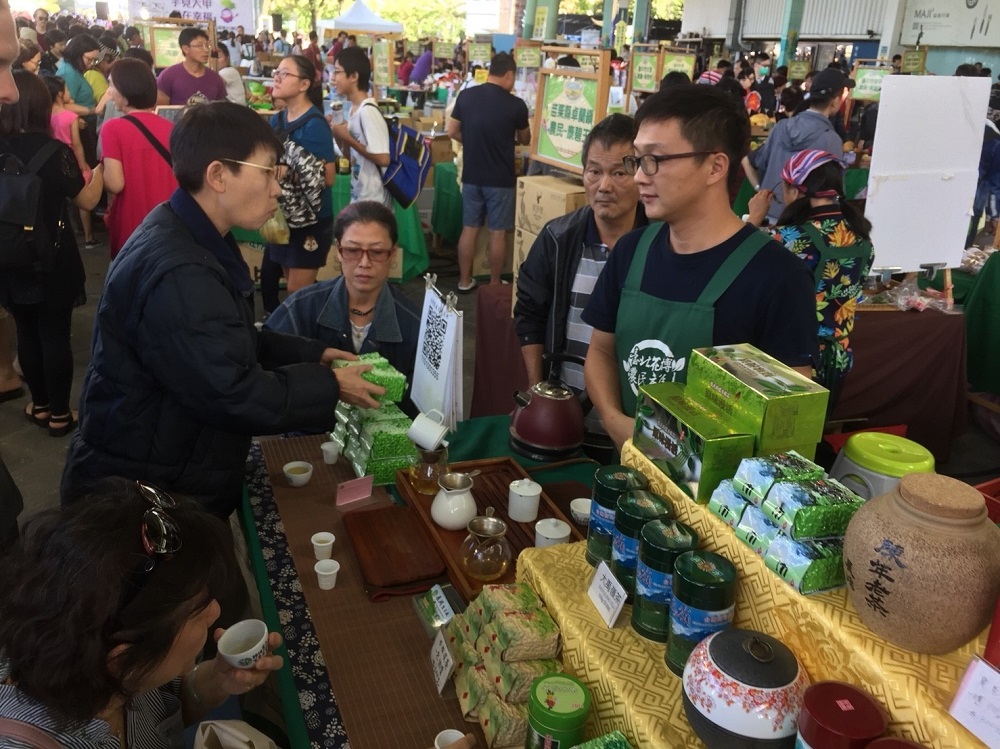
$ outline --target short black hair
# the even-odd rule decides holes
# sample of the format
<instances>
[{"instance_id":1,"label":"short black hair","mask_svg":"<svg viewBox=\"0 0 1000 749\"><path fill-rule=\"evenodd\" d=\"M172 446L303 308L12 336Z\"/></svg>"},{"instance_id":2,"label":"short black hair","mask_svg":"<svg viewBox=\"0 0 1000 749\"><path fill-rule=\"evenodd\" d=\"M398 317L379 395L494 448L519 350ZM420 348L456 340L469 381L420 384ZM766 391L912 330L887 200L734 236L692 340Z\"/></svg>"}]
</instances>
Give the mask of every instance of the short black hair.
<instances>
[{"instance_id":1,"label":"short black hair","mask_svg":"<svg viewBox=\"0 0 1000 749\"><path fill-rule=\"evenodd\" d=\"M635 121L630 115L615 113L608 116L596 124L587 136L582 146L581 162L585 168L591 146L597 143L607 150L616 145L625 143L632 145L637 131Z\"/></svg>"},{"instance_id":2,"label":"short black hair","mask_svg":"<svg viewBox=\"0 0 1000 749\"><path fill-rule=\"evenodd\" d=\"M309 33L309 37L310 41L314 41L318 39L318 35L317 35L316 31L310 31Z\"/></svg>"},{"instance_id":3,"label":"short black hair","mask_svg":"<svg viewBox=\"0 0 1000 749\"><path fill-rule=\"evenodd\" d=\"M99 51L100 47L98 43L93 37L86 33L80 33L69 40L63 54L64 60L75 69L82 74L88 70L83 61L83 56L90 52Z\"/></svg>"},{"instance_id":4,"label":"short black hair","mask_svg":"<svg viewBox=\"0 0 1000 749\"><path fill-rule=\"evenodd\" d=\"M190 46L195 39L204 38L207 42L209 39L207 32L203 29L196 27L187 27L182 29L178 35L178 47Z\"/></svg>"},{"instance_id":5,"label":"short black hair","mask_svg":"<svg viewBox=\"0 0 1000 749\"><path fill-rule=\"evenodd\" d=\"M126 40L130 39L137 35L141 35L141 31L135 26L129 26L124 30L123 35Z\"/></svg>"},{"instance_id":6,"label":"short black hair","mask_svg":"<svg viewBox=\"0 0 1000 749\"><path fill-rule=\"evenodd\" d=\"M381 202L373 201L358 201L349 204L340 212L335 221L333 234L335 241L339 244L346 230L355 223L375 223L385 227L395 247L398 241L398 228L394 213Z\"/></svg>"},{"instance_id":7,"label":"short black hair","mask_svg":"<svg viewBox=\"0 0 1000 749\"><path fill-rule=\"evenodd\" d=\"M892 60L894 62L903 60L902 59L902 55L900 54L897 54L893 55Z\"/></svg>"},{"instance_id":8,"label":"short black hair","mask_svg":"<svg viewBox=\"0 0 1000 749\"><path fill-rule=\"evenodd\" d=\"M769 62L771 58L769 54L765 52L757 52L753 59L757 62Z\"/></svg>"},{"instance_id":9,"label":"short black hair","mask_svg":"<svg viewBox=\"0 0 1000 749\"><path fill-rule=\"evenodd\" d=\"M111 66L108 77L115 88L124 98L130 107L140 110L152 109L155 105L157 100L157 91L156 80L150 67L138 59L129 58L118 60Z\"/></svg>"},{"instance_id":10,"label":"short black hair","mask_svg":"<svg viewBox=\"0 0 1000 749\"><path fill-rule=\"evenodd\" d=\"M721 70L727 68L732 68L732 62L726 58L722 58L717 61L716 66L715 65L716 70Z\"/></svg>"},{"instance_id":11,"label":"short black hair","mask_svg":"<svg viewBox=\"0 0 1000 749\"><path fill-rule=\"evenodd\" d=\"M65 32L57 28L49 29L45 34L45 39L50 47L61 42L65 42L67 38Z\"/></svg>"},{"instance_id":12,"label":"short black hair","mask_svg":"<svg viewBox=\"0 0 1000 749\"><path fill-rule=\"evenodd\" d=\"M670 71L662 78L660 85L660 90L668 88L690 84L691 80L687 73L680 71Z\"/></svg>"},{"instance_id":13,"label":"short black hair","mask_svg":"<svg viewBox=\"0 0 1000 749\"><path fill-rule=\"evenodd\" d=\"M125 51L122 56L122 59L138 59L144 63L152 69L154 62L151 53L146 49L139 47L133 47Z\"/></svg>"},{"instance_id":14,"label":"short black hair","mask_svg":"<svg viewBox=\"0 0 1000 749\"><path fill-rule=\"evenodd\" d=\"M18 102L5 104L0 109L0 137L8 137L30 132L50 134L52 102L48 88L40 76L25 70L15 70L12 75L19 94Z\"/></svg>"},{"instance_id":15,"label":"short black hair","mask_svg":"<svg viewBox=\"0 0 1000 749\"><path fill-rule=\"evenodd\" d=\"M52 103L54 104L56 100L66 89L66 84L64 79L59 76L44 76L43 80L49 91Z\"/></svg>"},{"instance_id":16,"label":"short black hair","mask_svg":"<svg viewBox=\"0 0 1000 749\"><path fill-rule=\"evenodd\" d=\"M284 149L274 132L255 110L228 101L219 101L189 107L171 131L170 144L174 172L180 187L191 193L197 193L203 188L206 169L213 161L225 161L227 167L237 172L242 167L229 161L246 161L257 148L271 149L279 160L284 155Z\"/></svg>"},{"instance_id":17,"label":"short black hair","mask_svg":"<svg viewBox=\"0 0 1000 749\"><path fill-rule=\"evenodd\" d=\"M0 648L10 664L11 677L23 692L68 720L90 720L115 697L131 698L135 687L161 663L187 620L228 589L237 578L230 531L223 521L210 515L195 502L176 499L176 506L165 510L175 528L181 546L169 557L148 555L143 548L142 528L151 505L136 482L118 478L98 482L72 504L38 514L28 522L23 537L0 565ZM128 646L115 660L115 669L108 669L108 656L119 644Z\"/></svg>"},{"instance_id":18,"label":"short black hair","mask_svg":"<svg viewBox=\"0 0 1000 749\"><path fill-rule=\"evenodd\" d=\"M337 58L337 62L344 70L347 76L357 74L357 86L360 91L366 92L370 89L371 71L371 64L367 52L358 46L344 47Z\"/></svg>"},{"instance_id":19,"label":"short black hair","mask_svg":"<svg viewBox=\"0 0 1000 749\"><path fill-rule=\"evenodd\" d=\"M516 72L517 67L514 59L509 53L501 52L492 57L489 70L489 75L493 77L501 77L506 75L511 72Z\"/></svg>"},{"instance_id":20,"label":"short black hair","mask_svg":"<svg viewBox=\"0 0 1000 749\"><path fill-rule=\"evenodd\" d=\"M735 185L741 173L741 159L749 153L750 135L750 123L745 107L717 86L691 84L684 86L677 86L651 95L638 109L635 119L637 131L646 122L656 123L676 120L679 124L682 137L692 144L692 150L718 152L726 154L729 160L729 178L730 188Z\"/></svg>"}]
</instances>

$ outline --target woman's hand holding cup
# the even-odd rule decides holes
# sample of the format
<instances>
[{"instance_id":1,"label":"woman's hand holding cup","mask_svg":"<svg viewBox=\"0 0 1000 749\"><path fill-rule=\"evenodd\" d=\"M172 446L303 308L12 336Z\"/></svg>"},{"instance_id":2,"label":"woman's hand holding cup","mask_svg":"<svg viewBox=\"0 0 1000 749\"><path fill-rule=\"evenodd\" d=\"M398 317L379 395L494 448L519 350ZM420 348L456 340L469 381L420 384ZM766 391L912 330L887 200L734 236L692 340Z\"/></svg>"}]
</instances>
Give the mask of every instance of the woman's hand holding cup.
<instances>
[{"instance_id":1,"label":"woman's hand holding cup","mask_svg":"<svg viewBox=\"0 0 1000 749\"><path fill-rule=\"evenodd\" d=\"M229 664L220 654L212 661L212 676L215 685L228 695L241 695L264 683L270 672L280 670L283 665L283 657L271 653L283 643L281 635L275 631L267 634L267 653L246 667L242 668ZM227 630L217 628L214 633L214 639L218 642Z\"/></svg>"}]
</instances>

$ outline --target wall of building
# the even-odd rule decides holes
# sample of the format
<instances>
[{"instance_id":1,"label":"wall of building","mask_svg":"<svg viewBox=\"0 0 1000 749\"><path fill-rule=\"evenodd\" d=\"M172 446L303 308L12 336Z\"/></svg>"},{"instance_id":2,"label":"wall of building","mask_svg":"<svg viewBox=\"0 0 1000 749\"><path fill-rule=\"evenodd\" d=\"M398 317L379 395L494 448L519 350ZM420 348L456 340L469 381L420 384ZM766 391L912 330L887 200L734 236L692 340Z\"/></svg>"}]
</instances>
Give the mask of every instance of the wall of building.
<instances>
[{"instance_id":1,"label":"wall of building","mask_svg":"<svg viewBox=\"0 0 1000 749\"><path fill-rule=\"evenodd\" d=\"M840 0L833 2L826 0L805 0L800 39L821 39L844 40L868 38L870 30L874 32L876 37L880 35L884 19L886 0ZM785 4L785 0L746 0L744 16L743 38L777 39L780 35Z\"/></svg>"},{"instance_id":2,"label":"wall of building","mask_svg":"<svg viewBox=\"0 0 1000 749\"><path fill-rule=\"evenodd\" d=\"M991 68L994 82L996 82L1000 73L1000 49L995 48L991 49L956 48L932 47L928 49L927 64L927 71L937 75L952 75L959 64L967 63L982 62L984 67Z\"/></svg>"},{"instance_id":3,"label":"wall of building","mask_svg":"<svg viewBox=\"0 0 1000 749\"><path fill-rule=\"evenodd\" d=\"M681 32L683 34L700 36L704 33L709 37L724 37L727 32L730 14L733 0L688 0L684 5Z\"/></svg>"}]
</instances>

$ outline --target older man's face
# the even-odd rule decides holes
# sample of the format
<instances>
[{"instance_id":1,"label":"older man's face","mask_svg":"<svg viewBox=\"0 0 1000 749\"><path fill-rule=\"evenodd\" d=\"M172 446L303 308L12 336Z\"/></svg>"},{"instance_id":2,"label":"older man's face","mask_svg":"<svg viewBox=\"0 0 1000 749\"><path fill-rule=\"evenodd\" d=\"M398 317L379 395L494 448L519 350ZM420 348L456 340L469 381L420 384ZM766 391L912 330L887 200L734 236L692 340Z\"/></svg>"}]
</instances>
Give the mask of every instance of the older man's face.
<instances>
[{"instance_id":1,"label":"older man's face","mask_svg":"<svg viewBox=\"0 0 1000 749\"><path fill-rule=\"evenodd\" d=\"M40 9L35 12L33 17L36 30L42 33L46 32L49 15L47 11Z\"/></svg>"},{"instance_id":2,"label":"older man's face","mask_svg":"<svg viewBox=\"0 0 1000 749\"><path fill-rule=\"evenodd\" d=\"M13 62L17 59L19 48L13 17L7 0L0 0L0 104L9 103L14 103L18 101L18 91L14 83L11 67Z\"/></svg>"}]
</instances>

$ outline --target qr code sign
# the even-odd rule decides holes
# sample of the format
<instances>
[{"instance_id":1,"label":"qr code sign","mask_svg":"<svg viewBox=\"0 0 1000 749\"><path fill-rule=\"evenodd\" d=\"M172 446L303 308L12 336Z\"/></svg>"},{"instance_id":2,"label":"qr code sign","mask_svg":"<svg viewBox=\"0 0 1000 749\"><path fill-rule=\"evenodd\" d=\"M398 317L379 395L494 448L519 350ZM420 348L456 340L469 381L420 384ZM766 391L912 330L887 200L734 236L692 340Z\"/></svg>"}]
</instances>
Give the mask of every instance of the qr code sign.
<instances>
[{"instance_id":1,"label":"qr code sign","mask_svg":"<svg viewBox=\"0 0 1000 749\"><path fill-rule=\"evenodd\" d=\"M445 316L446 312L444 307L431 307L428 312L425 334L421 351L422 360L435 379L440 379L440 373L444 340L448 328L447 321Z\"/></svg>"}]
</instances>

